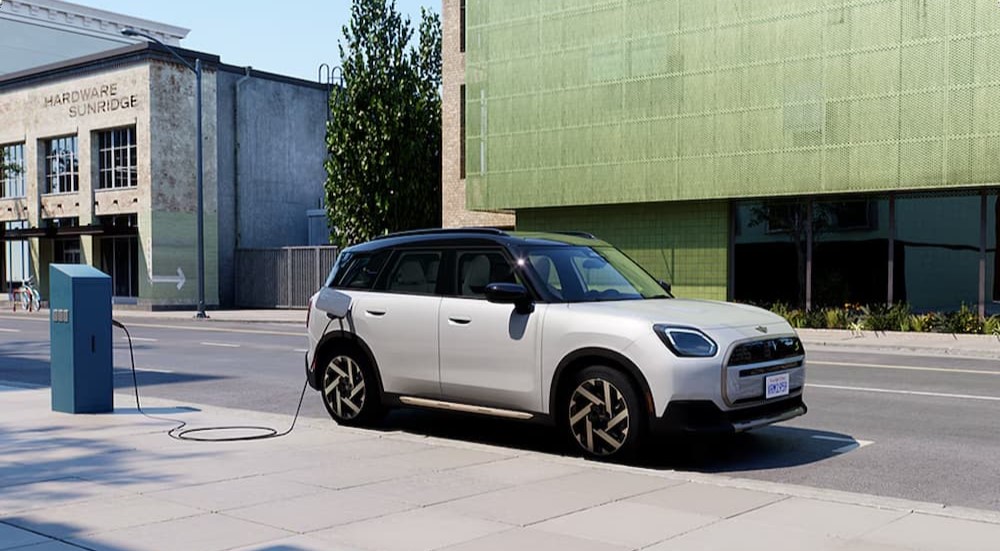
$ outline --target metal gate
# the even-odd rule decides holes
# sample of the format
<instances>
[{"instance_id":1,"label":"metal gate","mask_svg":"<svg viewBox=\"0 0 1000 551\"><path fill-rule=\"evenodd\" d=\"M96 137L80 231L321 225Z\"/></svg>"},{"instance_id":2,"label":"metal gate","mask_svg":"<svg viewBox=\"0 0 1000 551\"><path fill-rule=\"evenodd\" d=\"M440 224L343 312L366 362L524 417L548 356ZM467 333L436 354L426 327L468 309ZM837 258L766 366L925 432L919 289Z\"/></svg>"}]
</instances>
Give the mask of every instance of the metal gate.
<instances>
[{"instance_id":1,"label":"metal gate","mask_svg":"<svg viewBox=\"0 0 1000 551\"><path fill-rule=\"evenodd\" d=\"M236 302L238 307L249 308L306 308L311 295L319 289L335 262L338 251L337 247L321 246L317 247L290 247L270 249L241 249L236 251Z\"/></svg>"}]
</instances>

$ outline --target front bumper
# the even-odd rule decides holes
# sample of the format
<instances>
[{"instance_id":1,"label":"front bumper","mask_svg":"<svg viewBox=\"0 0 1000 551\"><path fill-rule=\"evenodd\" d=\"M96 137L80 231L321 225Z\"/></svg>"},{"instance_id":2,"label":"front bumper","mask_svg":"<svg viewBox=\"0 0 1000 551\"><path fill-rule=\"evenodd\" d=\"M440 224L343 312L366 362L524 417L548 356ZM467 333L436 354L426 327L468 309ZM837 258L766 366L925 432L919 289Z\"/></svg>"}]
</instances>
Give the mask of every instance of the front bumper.
<instances>
[{"instance_id":1,"label":"front bumper","mask_svg":"<svg viewBox=\"0 0 1000 551\"><path fill-rule=\"evenodd\" d=\"M805 414L808 409L800 395L753 407L724 411L710 401L690 400L671 401L662 417L653 419L652 426L653 430L659 432L704 433L711 434L729 434L746 431L791 419Z\"/></svg>"}]
</instances>

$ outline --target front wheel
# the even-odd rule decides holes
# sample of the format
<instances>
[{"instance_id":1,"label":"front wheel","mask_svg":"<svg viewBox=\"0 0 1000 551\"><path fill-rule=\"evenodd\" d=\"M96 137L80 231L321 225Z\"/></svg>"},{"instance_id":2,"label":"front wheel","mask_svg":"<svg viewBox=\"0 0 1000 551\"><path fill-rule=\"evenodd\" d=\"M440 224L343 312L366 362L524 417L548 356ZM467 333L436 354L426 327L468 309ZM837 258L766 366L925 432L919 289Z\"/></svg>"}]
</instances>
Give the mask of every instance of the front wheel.
<instances>
[{"instance_id":1,"label":"front wheel","mask_svg":"<svg viewBox=\"0 0 1000 551\"><path fill-rule=\"evenodd\" d=\"M378 385L373 372L365 357L352 351L334 354L326 362L323 373L321 390L327 411L339 424L351 426L363 425L372 422L380 416L382 409Z\"/></svg>"},{"instance_id":2,"label":"front wheel","mask_svg":"<svg viewBox=\"0 0 1000 551\"><path fill-rule=\"evenodd\" d=\"M634 459L640 450L645 434L647 422L639 395L632 381L620 371L604 366L592 366L579 371L571 377L563 407L563 425L569 439L575 447L589 457L605 460L622 461Z\"/></svg>"}]
</instances>

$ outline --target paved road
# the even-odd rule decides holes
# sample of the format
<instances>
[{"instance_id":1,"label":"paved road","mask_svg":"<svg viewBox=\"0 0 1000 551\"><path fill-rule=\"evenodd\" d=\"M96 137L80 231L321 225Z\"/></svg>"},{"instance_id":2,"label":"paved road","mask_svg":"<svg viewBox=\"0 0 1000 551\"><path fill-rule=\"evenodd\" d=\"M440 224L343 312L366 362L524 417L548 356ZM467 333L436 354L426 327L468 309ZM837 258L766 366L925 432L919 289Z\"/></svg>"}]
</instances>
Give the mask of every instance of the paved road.
<instances>
[{"instance_id":1,"label":"paved road","mask_svg":"<svg viewBox=\"0 0 1000 551\"><path fill-rule=\"evenodd\" d=\"M1000 429L1000 364L992 360L878 354L814 348L809 353L808 415L785 424L724 440L680 439L659 442L646 460L649 467L707 472L1000 511ZM128 321L134 340L142 395L178 400L178 404L199 403L283 413L294 412L303 380L303 353L307 340L298 325ZM549 429L511 422L427 412L393 412L383 428L560 453L561 449ZM0 315L0 382L48 385L48 323L23 317ZM120 330L115 333L116 386L131 390L127 344ZM317 395L308 391L301 414L311 417L327 417Z\"/></svg>"}]
</instances>

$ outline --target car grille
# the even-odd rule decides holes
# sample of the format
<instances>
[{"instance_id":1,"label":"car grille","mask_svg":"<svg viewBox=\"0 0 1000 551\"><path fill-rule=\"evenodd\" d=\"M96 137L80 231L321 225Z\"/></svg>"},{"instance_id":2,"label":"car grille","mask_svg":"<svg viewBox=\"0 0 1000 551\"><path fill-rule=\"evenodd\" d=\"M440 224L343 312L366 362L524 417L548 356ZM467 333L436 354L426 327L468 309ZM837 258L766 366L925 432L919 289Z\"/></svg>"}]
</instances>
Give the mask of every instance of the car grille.
<instances>
[{"instance_id":1,"label":"car grille","mask_svg":"<svg viewBox=\"0 0 1000 551\"><path fill-rule=\"evenodd\" d=\"M760 363L795 357L803 355L803 348L799 339L795 337L785 337L783 338L775 338L749 342L738 345L732 352L728 365L737 366Z\"/></svg>"},{"instance_id":2,"label":"car grille","mask_svg":"<svg viewBox=\"0 0 1000 551\"><path fill-rule=\"evenodd\" d=\"M792 337L783 337L757 340L739 344L732 350L725 369L724 390L726 402L732 406L744 406L764 403L766 377L780 373L789 373L790 397L800 393L805 381L804 350L798 338Z\"/></svg>"}]
</instances>

